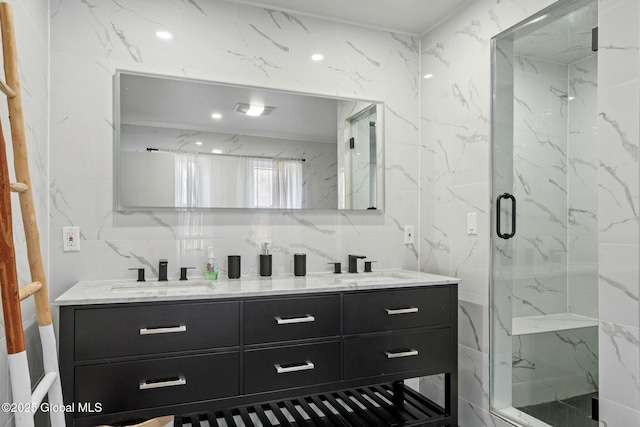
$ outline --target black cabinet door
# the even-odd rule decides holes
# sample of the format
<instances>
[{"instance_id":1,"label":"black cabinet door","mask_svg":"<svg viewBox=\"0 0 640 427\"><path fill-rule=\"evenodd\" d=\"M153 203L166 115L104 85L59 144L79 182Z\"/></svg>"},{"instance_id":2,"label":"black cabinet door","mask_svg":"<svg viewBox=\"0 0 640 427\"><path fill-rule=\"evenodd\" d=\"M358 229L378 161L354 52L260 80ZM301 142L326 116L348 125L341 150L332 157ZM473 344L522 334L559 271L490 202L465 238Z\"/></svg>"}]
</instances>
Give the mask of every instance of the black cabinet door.
<instances>
[{"instance_id":1,"label":"black cabinet door","mask_svg":"<svg viewBox=\"0 0 640 427\"><path fill-rule=\"evenodd\" d=\"M356 338L345 338L344 343L344 379L356 379L423 369L440 368L445 371L457 362L452 360L450 336L450 328L445 328L415 332L392 332Z\"/></svg>"},{"instance_id":2,"label":"black cabinet door","mask_svg":"<svg viewBox=\"0 0 640 427\"><path fill-rule=\"evenodd\" d=\"M407 289L373 292L352 293L344 295L344 334L352 334L412 328L449 324L451 320L451 294L449 286L418 289Z\"/></svg>"},{"instance_id":3,"label":"black cabinet door","mask_svg":"<svg viewBox=\"0 0 640 427\"><path fill-rule=\"evenodd\" d=\"M235 346L239 345L239 302L211 302L207 303L191 303L164 305L158 305L79 309L75 311L75 360L89 360L127 356L142 355Z\"/></svg>"},{"instance_id":4,"label":"black cabinet door","mask_svg":"<svg viewBox=\"0 0 640 427\"><path fill-rule=\"evenodd\" d=\"M81 366L75 368L75 392L76 412L80 403L101 403L103 413L110 413L184 403L237 395L239 391L239 352L198 355L115 363ZM90 413L77 412L76 417L95 415Z\"/></svg>"},{"instance_id":5,"label":"black cabinet door","mask_svg":"<svg viewBox=\"0 0 640 427\"><path fill-rule=\"evenodd\" d=\"M253 393L340 381L340 341L334 341L326 343L299 345L244 351L244 393Z\"/></svg>"},{"instance_id":6,"label":"black cabinet door","mask_svg":"<svg viewBox=\"0 0 640 427\"><path fill-rule=\"evenodd\" d=\"M295 340L309 338L336 336L340 335L340 298L337 294L332 296L287 298L252 300L244 302L244 344L251 344Z\"/></svg>"}]
</instances>

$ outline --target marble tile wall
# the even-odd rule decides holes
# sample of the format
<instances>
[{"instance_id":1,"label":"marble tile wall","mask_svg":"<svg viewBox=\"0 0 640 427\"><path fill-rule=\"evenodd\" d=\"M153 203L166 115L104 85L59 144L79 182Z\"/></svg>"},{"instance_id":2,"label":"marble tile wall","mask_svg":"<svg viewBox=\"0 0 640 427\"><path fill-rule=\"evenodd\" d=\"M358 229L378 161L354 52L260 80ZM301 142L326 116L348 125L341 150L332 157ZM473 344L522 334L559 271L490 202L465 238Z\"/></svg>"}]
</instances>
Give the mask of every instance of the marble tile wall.
<instances>
[{"instance_id":1,"label":"marble tile wall","mask_svg":"<svg viewBox=\"0 0 640 427\"><path fill-rule=\"evenodd\" d=\"M569 66L569 90L567 164L568 211L567 230L567 305L570 312L594 318L598 318L598 224L597 220L598 210L598 93L597 56L593 55Z\"/></svg>"},{"instance_id":2,"label":"marble tile wall","mask_svg":"<svg viewBox=\"0 0 640 427\"><path fill-rule=\"evenodd\" d=\"M159 258L168 258L170 276L176 276L180 266L200 266L204 248L212 245L224 271L227 254L241 254L244 275L257 273L258 246L264 241L273 241L274 273L290 273L293 269L293 252L307 252L308 271L330 271L329 261L346 261L348 253L365 255L380 268L393 267L418 268L418 245L403 245L403 225L414 225L419 234L419 38L224 1L130 0L91 3L62 0L51 6L51 72L54 82L51 95L51 174L50 182L52 293L54 298L78 280L133 277L127 268L145 266L149 278L155 277ZM353 213L303 212L273 213L233 211L184 213L170 212L118 213L113 209L113 142L112 81L116 69L182 76L214 81L384 101L386 212L357 212ZM81 233L81 252L63 253L59 237L61 226L79 225ZM154 36L157 30L171 31L175 37L165 42ZM321 51L326 59L319 64L310 60L311 54Z\"/></svg>"},{"instance_id":3,"label":"marble tile wall","mask_svg":"<svg viewBox=\"0 0 640 427\"><path fill-rule=\"evenodd\" d=\"M49 234L48 223L49 127L49 63L49 2L25 0L9 0L13 7L19 65L22 102L23 106L29 162L36 214L41 240L41 250L46 269L48 265L48 238ZM28 357L30 361L32 382L38 379L43 373L38 330L33 299L22 303L23 323ZM31 281L26 252L26 245L17 195L12 195L12 206L13 232L16 255L19 285L23 286ZM8 402L11 398L8 373L4 324L0 306L0 402ZM0 119L2 123L2 130L8 149L8 157L10 176L14 176L10 131L7 108L4 95L0 99ZM0 412L0 426L10 426L13 422L9 413Z\"/></svg>"},{"instance_id":4,"label":"marble tile wall","mask_svg":"<svg viewBox=\"0 0 640 427\"><path fill-rule=\"evenodd\" d=\"M512 404L516 408L564 399L590 393L598 390L598 330L595 326L580 329L514 336L512 341L513 349L513 384L512 388L513 398Z\"/></svg>"},{"instance_id":5,"label":"marble tile wall","mask_svg":"<svg viewBox=\"0 0 640 427\"><path fill-rule=\"evenodd\" d=\"M422 247L420 265L423 270L458 275L463 279L460 292L461 356L473 351L479 355L489 351L482 345L490 339L481 333L488 323L489 256L490 204L489 167L490 143L489 117L490 99L490 38L551 3L526 1L501 2L480 0L472 3L457 14L423 36L421 40L421 74L432 73L434 77L423 82L421 92L421 207ZM595 160L591 151L585 154L590 164L598 166L598 252L600 389L602 426L637 425L640 421L640 401L638 275L638 166L639 64L638 57L640 10L638 0L599 0L598 101L598 156ZM478 383L485 392L460 398L461 426L492 425L494 421L488 411L488 358L477 357L478 365L460 378L460 387ZM477 237L465 235L465 213L474 211L479 213L479 233ZM577 311L581 303L573 299L570 285L569 302ZM583 255L584 259L595 259L592 251ZM437 388L425 383L423 389Z\"/></svg>"},{"instance_id":6,"label":"marble tile wall","mask_svg":"<svg viewBox=\"0 0 640 427\"><path fill-rule=\"evenodd\" d=\"M491 209L490 161L491 75L490 38L552 3L528 1L499 2L488 0L479 0L471 3L457 14L421 37L421 74L433 74L432 78L423 80L421 90L421 244L420 269L461 277L459 309L460 390L477 390L460 395L460 426L498 425L503 422L489 413L489 315L490 235L493 219L489 217ZM466 235L466 215L469 211L478 213L478 236ZM438 384L424 381L422 389L438 393ZM563 247L558 242L556 255L563 258ZM504 354L506 363L510 364L511 346ZM511 405L510 393L501 404ZM566 221L560 228L566 236ZM566 292L561 305L566 309ZM558 108L562 107L561 99L556 99ZM511 382L510 375L504 377L505 382ZM494 325L500 327L510 329L510 325ZM566 188L567 178L561 186Z\"/></svg>"},{"instance_id":7,"label":"marble tile wall","mask_svg":"<svg viewBox=\"0 0 640 427\"><path fill-rule=\"evenodd\" d=\"M523 317L567 312L567 194L568 86L568 66L531 57L515 56L513 78L514 91L513 118L513 193L517 201L517 233L512 242L516 266L513 272L513 289L512 293L513 317Z\"/></svg>"},{"instance_id":8,"label":"marble tile wall","mask_svg":"<svg viewBox=\"0 0 640 427\"><path fill-rule=\"evenodd\" d=\"M598 207L599 321L599 329L601 425L640 425L640 398L639 267L639 236L638 221L640 172L638 163L640 100L639 94L640 0L615 1L599 0L598 98L598 172L599 176Z\"/></svg>"}]
</instances>

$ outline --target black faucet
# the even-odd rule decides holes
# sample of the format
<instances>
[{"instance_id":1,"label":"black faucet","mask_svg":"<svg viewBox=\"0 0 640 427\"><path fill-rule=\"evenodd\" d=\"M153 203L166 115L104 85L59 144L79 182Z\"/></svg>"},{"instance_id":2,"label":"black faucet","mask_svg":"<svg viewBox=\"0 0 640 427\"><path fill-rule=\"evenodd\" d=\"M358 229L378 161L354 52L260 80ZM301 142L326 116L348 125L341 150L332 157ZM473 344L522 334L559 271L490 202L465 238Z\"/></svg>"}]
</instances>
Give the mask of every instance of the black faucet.
<instances>
[{"instance_id":1,"label":"black faucet","mask_svg":"<svg viewBox=\"0 0 640 427\"><path fill-rule=\"evenodd\" d=\"M167 269L168 261L165 259L161 259L159 262L159 274L158 281L167 281Z\"/></svg>"},{"instance_id":2,"label":"black faucet","mask_svg":"<svg viewBox=\"0 0 640 427\"><path fill-rule=\"evenodd\" d=\"M365 259L366 257L367 256L349 255L348 258L348 272L351 273L357 273L357 260L360 259Z\"/></svg>"}]
</instances>

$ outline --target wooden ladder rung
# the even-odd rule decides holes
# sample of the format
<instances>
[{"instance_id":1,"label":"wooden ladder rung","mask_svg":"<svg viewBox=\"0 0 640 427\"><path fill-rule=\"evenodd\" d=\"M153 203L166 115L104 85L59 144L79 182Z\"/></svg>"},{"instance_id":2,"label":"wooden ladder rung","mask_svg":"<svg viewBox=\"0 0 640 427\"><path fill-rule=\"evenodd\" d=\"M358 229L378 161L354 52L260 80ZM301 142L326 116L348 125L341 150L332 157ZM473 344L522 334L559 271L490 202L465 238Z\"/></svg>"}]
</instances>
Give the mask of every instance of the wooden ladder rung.
<instances>
[{"instance_id":1,"label":"wooden ladder rung","mask_svg":"<svg viewBox=\"0 0 640 427\"><path fill-rule=\"evenodd\" d=\"M23 193L27 191L28 190L28 186L26 184L22 183L10 183L10 188L11 192Z\"/></svg>"},{"instance_id":2,"label":"wooden ladder rung","mask_svg":"<svg viewBox=\"0 0 640 427\"><path fill-rule=\"evenodd\" d=\"M9 99L15 98L16 96L16 92L5 83L4 81L0 80L0 92L4 93Z\"/></svg>"},{"instance_id":3,"label":"wooden ladder rung","mask_svg":"<svg viewBox=\"0 0 640 427\"><path fill-rule=\"evenodd\" d=\"M42 284L41 283L36 281L28 284L23 287L19 289L19 296L21 301L29 297L37 292L42 288Z\"/></svg>"}]
</instances>

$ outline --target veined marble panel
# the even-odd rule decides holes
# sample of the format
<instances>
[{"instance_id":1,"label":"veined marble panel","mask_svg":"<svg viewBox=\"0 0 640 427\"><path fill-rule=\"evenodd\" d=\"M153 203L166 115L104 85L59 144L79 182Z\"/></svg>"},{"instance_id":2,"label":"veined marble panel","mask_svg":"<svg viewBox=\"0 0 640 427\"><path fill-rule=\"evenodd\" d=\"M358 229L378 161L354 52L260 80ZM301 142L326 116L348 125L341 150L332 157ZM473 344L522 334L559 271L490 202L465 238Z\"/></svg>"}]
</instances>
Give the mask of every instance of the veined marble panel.
<instances>
[{"instance_id":1,"label":"veined marble panel","mask_svg":"<svg viewBox=\"0 0 640 427\"><path fill-rule=\"evenodd\" d=\"M599 121L598 119L600 165L607 167L639 162L639 144L640 126L637 119L637 113L640 109L640 101L636 95L639 91L638 80L633 80L616 86L599 90L598 95Z\"/></svg>"},{"instance_id":2,"label":"veined marble panel","mask_svg":"<svg viewBox=\"0 0 640 427\"><path fill-rule=\"evenodd\" d=\"M462 345L458 345L459 387L459 398L476 405L480 407L488 407L489 403L489 355Z\"/></svg>"},{"instance_id":3,"label":"veined marble panel","mask_svg":"<svg viewBox=\"0 0 640 427\"><path fill-rule=\"evenodd\" d=\"M599 176L598 208L599 214L598 222L599 230L599 244L638 244L639 195L638 162L623 165L613 166L601 166Z\"/></svg>"},{"instance_id":4,"label":"veined marble panel","mask_svg":"<svg viewBox=\"0 0 640 427\"><path fill-rule=\"evenodd\" d=\"M552 401L589 393L598 390L598 327L594 327L528 335L519 335L513 339L513 406L518 407Z\"/></svg>"},{"instance_id":5,"label":"veined marble panel","mask_svg":"<svg viewBox=\"0 0 640 427\"><path fill-rule=\"evenodd\" d=\"M638 311L640 306L639 289L640 274L638 266L639 251L637 245L618 245L600 244L599 249L599 297L600 309L599 316L602 321L634 327L639 327Z\"/></svg>"},{"instance_id":6,"label":"veined marble panel","mask_svg":"<svg viewBox=\"0 0 640 427\"><path fill-rule=\"evenodd\" d=\"M168 258L172 266L198 266L207 246L213 246L221 264L232 253L241 254L248 272L256 272L257 248L263 240L274 243L274 271L289 272L293 252L307 252L309 270L328 271L327 261L346 261L347 254L359 252L380 264L418 268L418 246L404 245L400 225L413 224L419 232L418 80L419 54L417 38L258 7L215 0L203 2L124 0L115 4L86 5L63 2L52 10L52 73L57 83L52 87L51 104L57 119L51 122L52 146L56 163L50 195L59 208L52 208L52 223L57 227L75 222L78 215L88 215L80 229L88 238L80 254L62 254L56 243L52 244L53 258L61 264L53 272L52 288L63 289L77 279L129 277L127 269L139 263L157 270L157 258ZM325 95L337 95L382 101L386 104L385 143L392 153L399 153L389 176L394 207L388 213L277 212L256 214L243 212L153 213L113 213L110 190L95 191L91 179L84 190L73 184L69 158L77 165L77 176L93 176L93 182L112 180L111 162L95 165L93 158L113 144L109 129L112 119L112 78L116 69L189 77L222 82L253 85ZM175 35L169 43L156 39L154 21ZM83 269L93 258L102 258L109 268ZM309 59L320 48L326 59L320 64ZM81 146L87 134L91 135L91 146ZM58 230L51 233L52 241L59 242ZM406 156L417 160L407 168ZM74 138L67 146L66 137Z\"/></svg>"},{"instance_id":7,"label":"veined marble panel","mask_svg":"<svg viewBox=\"0 0 640 427\"><path fill-rule=\"evenodd\" d=\"M598 50L599 64L599 85L601 89L607 89L629 81L637 80L639 72L639 53L640 41L636 30L640 11L640 6L636 0L600 0Z\"/></svg>"},{"instance_id":8,"label":"veined marble panel","mask_svg":"<svg viewBox=\"0 0 640 427\"><path fill-rule=\"evenodd\" d=\"M599 354L602 368L600 378L600 397L624 406L635 411L640 410L640 338L638 328L625 326L620 324L600 321Z\"/></svg>"}]
</instances>

